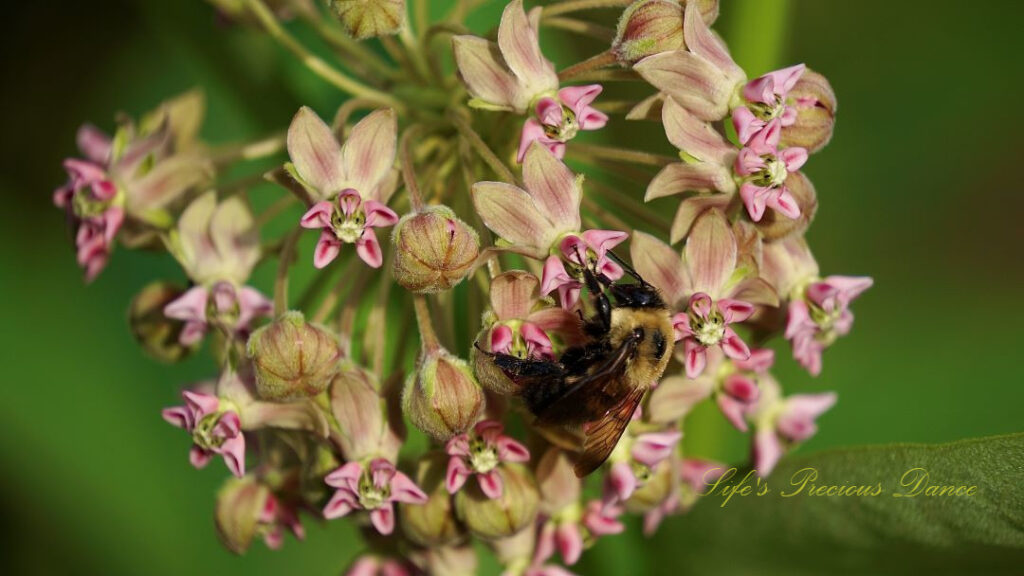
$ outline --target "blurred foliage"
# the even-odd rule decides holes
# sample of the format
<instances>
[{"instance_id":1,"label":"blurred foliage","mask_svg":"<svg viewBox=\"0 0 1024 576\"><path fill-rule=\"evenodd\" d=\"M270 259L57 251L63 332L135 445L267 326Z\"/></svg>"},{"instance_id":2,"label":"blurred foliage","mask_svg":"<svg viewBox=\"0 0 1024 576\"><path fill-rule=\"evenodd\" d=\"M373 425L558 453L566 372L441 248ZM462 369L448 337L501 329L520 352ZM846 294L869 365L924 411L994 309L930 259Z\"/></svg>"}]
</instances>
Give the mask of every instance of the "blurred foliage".
<instances>
[{"instance_id":1,"label":"blurred foliage","mask_svg":"<svg viewBox=\"0 0 1024 576\"><path fill-rule=\"evenodd\" d=\"M213 496L226 472L215 465L199 473L187 465L187 440L159 419L159 409L175 401L180 385L211 376L203 357L169 369L143 356L130 338L125 312L131 297L152 278L183 278L168 257L119 250L97 283L83 288L59 211L50 204L50 193L64 178L59 162L74 151L74 130L87 119L109 130L116 110L139 114L168 96L197 85L208 91L210 115L203 136L215 143L254 139L283 128L301 103L329 117L342 98L324 85L260 34L239 26L225 26L200 0L97 0L87 3L18 3L7 8L8 28L0 39L5 89L0 94L6 136L2 141L0 260L4 329L0 334L4 381L0 411L5 574L337 574L357 551L355 533L344 521L312 526L308 540L273 553L257 545L241 560L219 548L212 525ZM872 275L877 285L856 303L856 330L826 354L824 375L812 380L782 353L777 375L789 391L837 390L842 401L820 421L821 431L800 453L853 444L945 441L1020 431L1019 327L1024 317L1014 302L1024 278L1020 255L1024 201L1014 170L1024 152L1017 136L1024 125L1024 109L1011 101L1024 87L1019 73L1021 4L1014 2L954 2L724 0L719 28L752 76L784 63L804 61L830 78L840 100L836 138L806 169L817 185L821 208L808 236L825 273ZM893 539L880 548L796 540L779 531L769 545L748 548L760 532L748 532L742 522L716 523L713 517L743 518L740 505L719 509L705 503L688 516L670 519L651 541L634 528L585 554L580 573L602 574L899 573L923 567L934 573L1014 571L1022 565L1020 555L985 547L942 552ZM710 408L699 411L687 421L685 446L689 455L738 461L746 454L746 440ZM471 25L481 33L495 24L503 3L493 0L472 15ZM572 42L553 53L562 64L600 49L594 43ZM628 127L600 135L605 138L657 133L652 127ZM278 192L267 186L254 189L257 207L268 205ZM784 35L764 23L787 4ZM614 183L639 201L643 189L635 183ZM800 512L782 502L771 513L787 518ZM264 265L256 282L268 288L273 271ZM304 30L299 36L322 52L326 48ZM1019 506L1020 465L1002 472L1015 477ZM314 238L309 234L300 248L309 255ZM430 2L438 13L449 3Z\"/></svg>"}]
</instances>

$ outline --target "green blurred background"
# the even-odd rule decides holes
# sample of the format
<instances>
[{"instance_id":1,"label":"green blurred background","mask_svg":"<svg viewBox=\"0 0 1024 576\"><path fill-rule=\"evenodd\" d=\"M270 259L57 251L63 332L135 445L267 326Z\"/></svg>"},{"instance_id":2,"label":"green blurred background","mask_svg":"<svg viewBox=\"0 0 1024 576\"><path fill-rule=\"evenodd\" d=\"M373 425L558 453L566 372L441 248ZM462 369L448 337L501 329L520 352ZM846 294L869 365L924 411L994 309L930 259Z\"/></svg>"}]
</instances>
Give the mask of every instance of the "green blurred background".
<instances>
[{"instance_id":1,"label":"green blurred background","mask_svg":"<svg viewBox=\"0 0 1024 576\"><path fill-rule=\"evenodd\" d=\"M329 116L341 95L320 83L258 32L218 24L210 7L198 0L94 0L90 2L17 3L5 9L0 99L3 121L0 229L2 397L0 404L0 511L5 530L0 557L9 574L337 574L356 552L354 534L343 521L311 528L308 540L273 554L258 544L242 559L220 549L210 520L214 494L226 472L218 465L197 473L187 465L188 439L159 419L159 409L175 402L180 385L209 376L205 358L168 368L141 355L125 325L125 309L132 295L152 278L182 278L169 258L120 250L95 285L84 287L50 192L64 180L60 160L75 153L74 130L86 119L110 130L115 111L140 114L168 96L197 85L206 88L210 113L203 134L212 143L255 138L283 128L301 103ZM1016 302L1024 285L1021 169L1024 83L1020 75L1024 5L1018 2L769 0L724 0L719 28L751 75L802 60L829 77L840 99L834 142L805 169L817 185L821 208L808 236L824 273L872 275L877 285L856 303L856 330L826 354L824 375L813 380L784 357L776 373L790 391L837 390L841 402L820 421L821 431L800 452L869 443L946 441L1022 430L1021 307ZM577 568L582 574L737 574L826 572L798 542L772 552L771 557L745 554L744 533L709 539L693 516L670 519L655 538L646 541L637 530L603 541ZM688 454L738 461L747 442L711 410L697 413L686 429ZM875 574L898 565L864 551L835 550L829 571ZM472 17L478 31L496 22L503 2L491 2ZM933 558L933 572L960 570L941 555ZM581 42L572 46L582 56L597 52L597 45ZM553 52L566 64L569 48ZM256 275L266 288L267 269ZM449 2L432 2L440 12Z\"/></svg>"}]
</instances>

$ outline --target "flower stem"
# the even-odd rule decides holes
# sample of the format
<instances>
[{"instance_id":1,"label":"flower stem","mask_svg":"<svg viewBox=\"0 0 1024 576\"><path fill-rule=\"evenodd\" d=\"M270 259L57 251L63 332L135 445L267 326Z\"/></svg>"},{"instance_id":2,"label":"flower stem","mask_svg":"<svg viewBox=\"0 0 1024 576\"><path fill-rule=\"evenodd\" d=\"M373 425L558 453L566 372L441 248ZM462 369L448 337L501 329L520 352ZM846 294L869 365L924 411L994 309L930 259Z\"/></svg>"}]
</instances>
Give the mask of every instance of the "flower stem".
<instances>
[{"instance_id":1,"label":"flower stem","mask_svg":"<svg viewBox=\"0 0 1024 576\"><path fill-rule=\"evenodd\" d=\"M425 296L416 293L413 298L415 312L422 344L424 351L430 351L437 350L441 348L440 344L433 326L429 309Z\"/></svg>"},{"instance_id":2,"label":"flower stem","mask_svg":"<svg viewBox=\"0 0 1024 576\"><path fill-rule=\"evenodd\" d=\"M639 151L581 143L573 143L572 146L577 153L596 159L600 159L631 163L637 163L661 167L678 162L675 158Z\"/></svg>"},{"instance_id":3,"label":"flower stem","mask_svg":"<svg viewBox=\"0 0 1024 576\"><path fill-rule=\"evenodd\" d=\"M300 59L306 67L326 81L343 91L354 96L375 100L383 104L391 106L399 110L404 110L405 106L391 95L371 88L349 77L336 69L319 57L312 53L282 27L272 12L266 5L263 0L246 0L247 6L270 36Z\"/></svg>"},{"instance_id":4,"label":"flower stem","mask_svg":"<svg viewBox=\"0 0 1024 576\"><path fill-rule=\"evenodd\" d=\"M505 183L516 185L516 179L511 171L486 144L479 135L469 124L465 119L456 114L448 114L459 132L468 142L474 150L491 168Z\"/></svg>"},{"instance_id":5,"label":"flower stem","mask_svg":"<svg viewBox=\"0 0 1024 576\"><path fill-rule=\"evenodd\" d=\"M278 267L275 280L274 297L274 312L275 316L279 316L287 311L288 303L288 273L290 266L295 259L295 248L298 240L304 229L302 227L296 226L289 234L282 246L279 255Z\"/></svg>"},{"instance_id":6,"label":"flower stem","mask_svg":"<svg viewBox=\"0 0 1024 576\"><path fill-rule=\"evenodd\" d=\"M615 31L610 28L586 21L570 18L554 17L543 20L543 25L552 28L559 29L595 39L607 44L611 43L615 37Z\"/></svg>"},{"instance_id":7,"label":"flower stem","mask_svg":"<svg viewBox=\"0 0 1024 576\"><path fill-rule=\"evenodd\" d=\"M272 204L256 218L255 224L257 228L261 228L280 214L298 200L294 195L286 194Z\"/></svg>"},{"instance_id":8,"label":"flower stem","mask_svg":"<svg viewBox=\"0 0 1024 576\"><path fill-rule=\"evenodd\" d=\"M545 7L541 17L545 18L577 11L604 8L613 8L629 6L634 0L564 0Z\"/></svg>"},{"instance_id":9,"label":"flower stem","mask_svg":"<svg viewBox=\"0 0 1024 576\"><path fill-rule=\"evenodd\" d=\"M616 58L610 49L596 55L564 69L558 73L559 80L564 81L569 80L586 72L594 71L612 65L616 63Z\"/></svg>"},{"instance_id":10,"label":"flower stem","mask_svg":"<svg viewBox=\"0 0 1024 576\"><path fill-rule=\"evenodd\" d=\"M284 149L286 133L280 133L252 142L237 144L229 144L211 150L210 157L215 164L222 165L241 160L252 160L259 159L274 155Z\"/></svg>"},{"instance_id":11,"label":"flower stem","mask_svg":"<svg viewBox=\"0 0 1024 576\"><path fill-rule=\"evenodd\" d=\"M319 14L314 15L306 14L303 19L328 43L346 56L355 60L360 64L372 69L384 77L391 79L401 79L400 71L392 67L372 51L350 37L336 26L331 24Z\"/></svg>"},{"instance_id":12,"label":"flower stem","mask_svg":"<svg viewBox=\"0 0 1024 576\"><path fill-rule=\"evenodd\" d=\"M414 171L414 163L412 155L409 149L409 142L412 138L417 137L422 133L422 125L417 124L407 128L401 139L399 151L401 170L404 183L409 195L411 205L414 211L418 212L422 210L424 204L421 193Z\"/></svg>"}]
</instances>

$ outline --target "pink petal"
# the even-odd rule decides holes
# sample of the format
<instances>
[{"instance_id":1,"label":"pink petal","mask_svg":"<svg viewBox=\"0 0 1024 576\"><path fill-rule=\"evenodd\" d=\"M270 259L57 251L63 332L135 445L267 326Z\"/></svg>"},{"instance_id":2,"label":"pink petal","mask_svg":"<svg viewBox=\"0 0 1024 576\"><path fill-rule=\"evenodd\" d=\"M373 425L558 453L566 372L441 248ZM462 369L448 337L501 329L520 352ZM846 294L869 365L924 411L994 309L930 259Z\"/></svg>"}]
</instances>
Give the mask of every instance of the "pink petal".
<instances>
[{"instance_id":1,"label":"pink petal","mask_svg":"<svg viewBox=\"0 0 1024 576\"><path fill-rule=\"evenodd\" d=\"M773 85L774 93L779 96L784 98L793 88L799 80L807 67L802 63L797 65L792 66L771 72L765 75L773 79Z\"/></svg>"},{"instance_id":2,"label":"pink petal","mask_svg":"<svg viewBox=\"0 0 1024 576\"><path fill-rule=\"evenodd\" d=\"M507 436L500 436L496 442L499 460L503 462L528 462L530 459L530 453L524 445L513 439Z\"/></svg>"},{"instance_id":3,"label":"pink petal","mask_svg":"<svg viewBox=\"0 0 1024 576\"><path fill-rule=\"evenodd\" d=\"M788 172L794 172L800 169L806 162L808 158L808 152L805 148L797 147L790 147L779 152L779 157L784 163Z\"/></svg>"},{"instance_id":4,"label":"pink petal","mask_svg":"<svg viewBox=\"0 0 1024 576\"><path fill-rule=\"evenodd\" d=\"M760 187L750 182L745 182L740 189L740 194L751 220L755 222L760 222L766 209L767 195L768 191L766 188Z\"/></svg>"},{"instance_id":5,"label":"pink petal","mask_svg":"<svg viewBox=\"0 0 1024 576\"><path fill-rule=\"evenodd\" d=\"M713 304L711 297L707 294L703 292L697 292L690 297L688 304L688 309L702 319L706 320L711 312Z\"/></svg>"},{"instance_id":6,"label":"pink petal","mask_svg":"<svg viewBox=\"0 0 1024 576\"><path fill-rule=\"evenodd\" d=\"M533 556L533 564L538 565L542 564L549 560L554 554L556 548L555 539L555 534L557 527L554 523L549 521L544 523L539 532L536 543Z\"/></svg>"},{"instance_id":7,"label":"pink petal","mask_svg":"<svg viewBox=\"0 0 1024 576\"><path fill-rule=\"evenodd\" d=\"M215 396L186 390L181 393L187 405L195 416L195 420L197 421L210 414L217 412L219 408L219 399Z\"/></svg>"},{"instance_id":8,"label":"pink petal","mask_svg":"<svg viewBox=\"0 0 1024 576\"><path fill-rule=\"evenodd\" d=\"M382 200L369 195L377 189L380 182L385 179L394 166L397 149L397 121L395 111L389 108L382 108L371 113L358 122L352 129L341 150L341 160L346 180L367 198Z\"/></svg>"},{"instance_id":9,"label":"pink petal","mask_svg":"<svg viewBox=\"0 0 1024 576\"><path fill-rule=\"evenodd\" d=\"M163 311L165 316L169 318L186 321L200 322L205 324L206 320L206 312L208 292L203 286L195 286L187 291L178 298L166 305Z\"/></svg>"},{"instance_id":10,"label":"pink petal","mask_svg":"<svg viewBox=\"0 0 1024 576\"><path fill-rule=\"evenodd\" d=\"M564 119L562 107L561 103L550 97L544 97L539 100L535 108L536 117L541 124L549 126L560 126Z\"/></svg>"},{"instance_id":11,"label":"pink petal","mask_svg":"<svg viewBox=\"0 0 1024 576\"><path fill-rule=\"evenodd\" d=\"M622 533L625 529L624 525L609 514L602 513L603 507L599 501L593 501L588 504L582 521L583 525L595 537Z\"/></svg>"},{"instance_id":12,"label":"pink petal","mask_svg":"<svg viewBox=\"0 0 1024 576\"><path fill-rule=\"evenodd\" d=\"M244 435L238 433L238 435L225 441L220 447L219 450L223 457L226 465L233 475L240 478L244 476L245 470L245 444Z\"/></svg>"},{"instance_id":13,"label":"pink petal","mask_svg":"<svg viewBox=\"0 0 1024 576\"><path fill-rule=\"evenodd\" d=\"M326 228L330 229L332 225L331 221L334 209L332 203L328 201L321 201L313 205L300 219L300 224L303 228L312 229Z\"/></svg>"},{"instance_id":14,"label":"pink petal","mask_svg":"<svg viewBox=\"0 0 1024 576\"><path fill-rule=\"evenodd\" d=\"M163 419L170 424L176 427L185 429L191 431L194 425L191 412L185 406L178 406L162 410L161 414Z\"/></svg>"},{"instance_id":15,"label":"pink petal","mask_svg":"<svg viewBox=\"0 0 1024 576\"><path fill-rule=\"evenodd\" d=\"M637 487L637 480L629 464L625 462L618 462L613 465L606 478L606 484L612 494L619 501L623 502L629 499Z\"/></svg>"},{"instance_id":16,"label":"pink petal","mask_svg":"<svg viewBox=\"0 0 1024 576\"><path fill-rule=\"evenodd\" d=\"M476 476L481 491L490 499L498 499L502 497L503 491L503 481L496 469Z\"/></svg>"},{"instance_id":17,"label":"pink petal","mask_svg":"<svg viewBox=\"0 0 1024 576\"><path fill-rule=\"evenodd\" d=\"M446 445L446 453L453 456L460 456L467 457L470 455L468 434L460 434L451 438Z\"/></svg>"},{"instance_id":18,"label":"pink petal","mask_svg":"<svg viewBox=\"0 0 1024 576\"><path fill-rule=\"evenodd\" d=\"M599 259L603 257L610 250L628 238L628 234L624 232L612 230L588 230L582 233L582 240L597 254Z\"/></svg>"},{"instance_id":19,"label":"pink petal","mask_svg":"<svg viewBox=\"0 0 1024 576\"><path fill-rule=\"evenodd\" d=\"M760 154L750 147L746 147L741 150L736 158L734 169L737 174L741 176L747 176L762 171L767 164Z\"/></svg>"},{"instance_id":20,"label":"pink petal","mask_svg":"<svg viewBox=\"0 0 1024 576\"><path fill-rule=\"evenodd\" d=\"M760 476L764 477L769 475L774 468L782 454L782 447L780 442L773 429L769 428L759 428L754 435L752 451L754 466L756 473Z\"/></svg>"},{"instance_id":21,"label":"pink petal","mask_svg":"<svg viewBox=\"0 0 1024 576\"><path fill-rule=\"evenodd\" d=\"M79 129L76 137L78 149L91 161L97 164L105 165L110 161L111 141L110 137L94 126L90 124L84 124Z\"/></svg>"},{"instance_id":22,"label":"pink petal","mask_svg":"<svg viewBox=\"0 0 1024 576\"><path fill-rule=\"evenodd\" d=\"M548 357L553 356L552 343L546 332L538 326L530 322L523 322L520 326L520 333L527 346L527 349L531 357Z\"/></svg>"},{"instance_id":23,"label":"pink petal","mask_svg":"<svg viewBox=\"0 0 1024 576\"><path fill-rule=\"evenodd\" d=\"M323 230L315 248L314 257L314 266L319 269L324 268L336 258L340 252L341 246L341 242L335 237L333 233L327 230Z\"/></svg>"},{"instance_id":24,"label":"pink petal","mask_svg":"<svg viewBox=\"0 0 1024 576\"><path fill-rule=\"evenodd\" d=\"M513 333L511 328L505 324L495 325L491 332L489 348L491 352L503 354L508 354L513 340Z\"/></svg>"},{"instance_id":25,"label":"pink petal","mask_svg":"<svg viewBox=\"0 0 1024 576\"><path fill-rule=\"evenodd\" d=\"M746 360L735 360L734 364L738 369L757 373L761 373L765 372L771 368L774 362L774 351L770 349L757 349L751 351L750 357Z\"/></svg>"},{"instance_id":26,"label":"pink petal","mask_svg":"<svg viewBox=\"0 0 1024 576\"><path fill-rule=\"evenodd\" d=\"M356 461L352 461L345 464L328 474L324 480L327 485L337 488L347 488L351 487L358 481L362 474L363 470L362 464Z\"/></svg>"},{"instance_id":27,"label":"pink petal","mask_svg":"<svg viewBox=\"0 0 1024 576\"><path fill-rule=\"evenodd\" d=\"M514 0L507 5L503 12L498 31L498 45L506 64L521 83L529 87L532 94L539 94L554 90L558 85L558 80L552 64L545 59L540 49L537 31L532 27L523 7L522 0Z\"/></svg>"},{"instance_id":28,"label":"pink petal","mask_svg":"<svg viewBox=\"0 0 1024 576\"><path fill-rule=\"evenodd\" d=\"M392 504L388 502L375 509L370 512L370 516L371 522L378 532L383 535L388 535L393 532L395 523L394 513Z\"/></svg>"},{"instance_id":29,"label":"pink petal","mask_svg":"<svg viewBox=\"0 0 1024 576\"><path fill-rule=\"evenodd\" d=\"M707 362L706 348L691 338L687 338L683 340L685 360L685 371L688 378L693 379L700 375L703 372Z\"/></svg>"},{"instance_id":30,"label":"pink petal","mask_svg":"<svg viewBox=\"0 0 1024 576\"><path fill-rule=\"evenodd\" d=\"M718 309L723 315L724 320L726 324L743 322L749 318L755 311L755 307L751 304L743 301L725 298L727 299L720 299L717 304Z\"/></svg>"},{"instance_id":31,"label":"pink petal","mask_svg":"<svg viewBox=\"0 0 1024 576\"><path fill-rule=\"evenodd\" d=\"M550 141L541 122L534 118L530 118L525 121L521 131L520 140L517 157L517 162L523 165L526 154L535 142L539 143L541 147L546 149L551 152L546 146Z\"/></svg>"},{"instance_id":32,"label":"pink petal","mask_svg":"<svg viewBox=\"0 0 1024 576\"><path fill-rule=\"evenodd\" d=\"M363 202L362 197L358 191L352 188L346 188L340 192L336 200L341 211L344 216L349 217L353 216L359 209Z\"/></svg>"},{"instance_id":33,"label":"pink petal","mask_svg":"<svg viewBox=\"0 0 1024 576\"><path fill-rule=\"evenodd\" d=\"M724 379L722 385L722 390L725 394L742 403L749 404L757 400L759 393L759 389L756 383L753 379L738 373L733 373Z\"/></svg>"},{"instance_id":34,"label":"pink petal","mask_svg":"<svg viewBox=\"0 0 1024 576\"><path fill-rule=\"evenodd\" d=\"M801 214L800 208L795 199L791 194L786 187L782 187L774 194L769 195L766 201L766 205L771 208L791 219L799 218Z\"/></svg>"},{"instance_id":35,"label":"pink petal","mask_svg":"<svg viewBox=\"0 0 1024 576\"><path fill-rule=\"evenodd\" d=\"M353 493L345 490L337 490L325 506L323 510L323 516L327 519L333 519L346 516L352 511L358 508L356 499Z\"/></svg>"},{"instance_id":36,"label":"pink petal","mask_svg":"<svg viewBox=\"0 0 1024 576\"><path fill-rule=\"evenodd\" d=\"M637 437L631 452L633 459L649 468L653 468L670 456L682 437L682 433L677 430L664 432L643 434Z\"/></svg>"},{"instance_id":37,"label":"pink petal","mask_svg":"<svg viewBox=\"0 0 1024 576\"><path fill-rule=\"evenodd\" d=\"M391 500L394 501L415 504L422 504L429 500L427 496L408 476L401 472L396 471L390 480Z\"/></svg>"},{"instance_id":38,"label":"pink petal","mask_svg":"<svg viewBox=\"0 0 1024 576\"><path fill-rule=\"evenodd\" d=\"M549 294L564 284L575 283L576 281L567 273L561 259L557 256L549 256L545 262L542 273L540 292L545 295Z\"/></svg>"},{"instance_id":39,"label":"pink petal","mask_svg":"<svg viewBox=\"0 0 1024 576\"><path fill-rule=\"evenodd\" d=\"M754 135L765 127L766 123L758 118L746 107L742 106L733 110L732 115L732 122L739 141L741 145L746 145Z\"/></svg>"},{"instance_id":40,"label":"pink petal","mask_svg":"<svg viewBox=\"0 0 1024 576\"><path fill-rule=\"evenodd\" d=\"M753 102L769 104L775 104L775 83L774 78L770 75L764 75L747 83L742 90L743 98L749 102Z\"/></svg>"},{"instance_id":41,"label":"pink petal","mask_svg":"<svg viewBox=\"0 0 1024 576\"><path fill-rule=\"evenodd\" d=\"M369 228L374 227L385 227L395 225L399 219L398 215L392 210L379 202L372 200L366 200L363 206L366 219L365 226Z\"/></svg>"},{"instance_id":42,"label":"pink petal","mask_svg":"<svg viewBox=\"0 0 1024 576\"><path fill-rule=\"evenodd\" d=\"M273 312L273 302L262 294L257 290L248 286L244 286L237 291L237 301L239 309L239 313L236 330L247 330L252 320L257 317L268 316Z\"/></svg>"},{"instance_id":43,"label":"pink petal","mask_svg":"<svg viewBox=\"0 0 1024 576\"><path fill-rule=\"evenodd\" d=\"M843 305L848 304L873 285L873 279L869 277L829 276L824 279L825 282L835 287L839 292L838 298Z\"/></svg>"},{"instance_id":44,"label":"pink petal","mask_svg":"<svg viewBox=\"0 0 1024 576\"><path fill-rule=\"evenodd\" d=\"M609 119L608 115L593 107L588 106L577 113L578 115L577 121L581 130L588 131L598 130L607 125Z\"/></svg>"},{"instance_id":45,"label":"pink petal","mask_svg":"<svg viewBox=\"0 0 1024 576\"><path fill-rule=\"evenodd\" d=\"M213 457L213 453L196 446L192 446L189 455L190 462L193 467L197 469L202 469L208 464Z\"/></svg>"},{"instance_id":46,"label":"pink petal","mask_svg":"<svg viewBox=\"0 0 1024 576\"><path fill-rule=\"evenodd\" d=\"M745 432L749 429L745 419L745 416L748 405L737 400L726 394L720 394L716 396L716 402L723 414L736 429L742 432Z\"/></svg>"},{"instance_id":47,"label":"pink petal","mask_svg":"<svg viewBox=\"0 0 1024 576\"><path fill-rule=\"evenodd\" d=\"M582 196L582 190L576 176L549 150L543 146L536 146L525 150L525 162L523 168L523 177L526 189L537 207L550 221L554 229L559 232L576 231L580 226L580 204Z\"/></svg>"},{"instance_id":48,"label":"pink petal","mask_svg":"<svg viewBox=\"0 0 1024 576\"><path fill-rule=\"evenodd\" d=\"M383 262L383 256L375 232L370 228L365 228L362 235L356 243L356 250L361 259L368 265L373 268L379 268Z\"/></svg>"},{"instance_id":49,"label":"pink petal","mask_svg":"<svg viewBox=\"0 0 1024 576\"><path fill-rule=\"evenodd\" d=\"M730 328L726 328L724 336L720 344L723 351L729 358L745 360L749 358L750 354L749 348L737 334Z\"/></svg>"},{"instance_id":50,"label":"pink petal","mask_svg":"<svg viewBox=\"0 0 1024 576\"><path fill-rule=\"evenodd\" d=\"M713 461L689 458L683 460L680 466L680 477L684 482L688 483L694 492L701 493L705 491L707 486L713 483L727 471L727 467L721 463Z\"/></svg>"},{"instance_id":51,"label":"pink petal","mask_svg":"<svg viewBox=\"0 0 1024 576\"><path fill-rule=\"evenodd\" d=\"M454 494L460 490L472 473L470 468L460 456L452 456L449 460L446 473L446 489L450 494Z\"/></svg>"},{"instance_id":52,"label":"pink petal","mask_svg":"<svg viewBox=\"0 0 1024 576\"><path fill-rule=\"evenodd\" d=\"M693 290L697 292L706 292L714 298L719 296L719 292L735 271L737 258L737 247L735 237L723 213L716 209L711 209L699 216L694 224L684 250L686 260L693 282Z\"/></svg>"},{"instance_id":53,"label":"pink petal","mask_svg":"<svg viewBox=\"0 0 1024 576\"><path fill-rule=\"evenodd\" d=\"M596 84L591 85L566 87L558 91L558 98L578 115L596 99L603 89L602 85Z\"/></svg>"},{"instance_id":54,"label":"pink petal","mask_svg":"<svg viewBox=\"0 0 1024 576\"><path fill-rule=\"evenodd\" d=\"M570 566L576 563L579 559L583 550L583 538L576 523L570 522L563 522L558 526L555 536L556 544L559 551L565 564Z\"/></svg>"}]
</instances>

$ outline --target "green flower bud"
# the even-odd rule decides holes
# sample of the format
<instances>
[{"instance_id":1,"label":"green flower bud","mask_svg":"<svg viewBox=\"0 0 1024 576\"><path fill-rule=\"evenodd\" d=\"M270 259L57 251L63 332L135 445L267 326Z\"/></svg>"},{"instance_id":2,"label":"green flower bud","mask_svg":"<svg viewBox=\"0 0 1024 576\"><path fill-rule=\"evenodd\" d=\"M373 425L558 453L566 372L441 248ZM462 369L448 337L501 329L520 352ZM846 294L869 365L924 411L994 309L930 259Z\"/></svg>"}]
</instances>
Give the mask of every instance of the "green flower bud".
<instances>
[{"instance_id":1,"label":"green flower bud","mask_svg":"<svg viewBox=\"0 0 1024 576\"><path fill-rule=\"evenodd\" d=\"M466 362L441 348L427 348L421 354L417 370L407 378L402 399L402 409L416 427L438 442L445 442L452 437L465 432L478 421L483 409L485 401L483 392Z\"/></svg>"},{"instance_id":2,"label":"green flower bud","mask_svg":"<svg viewBox=\"0 0 1024 576\"><path fill-rule=\"evenodd\" d=\"M534 522L538 510L539 498L537 486L530 471L521 465L505 462L497 471L501 478L503 486L502 495L499 499L489 499L482 491L477 482L468 482L456 495L455 500L456 514L474 535L483 539L492 540L511 536Z\"/></svg>"},{"instance_id":3,"label":"green flower bud","mask_svg":"<svg viewBox=\"0 0 1024 576\"><path fill-rule=\"evenodd\" d=\"M218 537L226 548L236 554L245 554L255 536L271 493L269 487L249 476L241 478L229 478L218 493L214 513L215 525Z\"/></svg>"},{"instance_id":4,"label":"green flower bud","mask_svg":"<svg viewBox=\"0 0 1024 576\"><path fill-rule=\"evenodd\" d=\"M834 91L825 77L807 68L788 95L789 105L797 110L797 122L782 129L780 147L802 147L813 153L823 148L831 139L834 126L837 103Z\"/></svg>"},{"instance_id":5,"label":"green flower bud","mask_svg":"<svg viewBox=\"0 0 1024 576\"><path fill-rule=\"evenodd\" d=\"M630 498L625 503L625 508L627 512L635 514L645 513L655 508L671 496L673 491L678 486L678 464L673 457L660 463L650 474L646 481L634 491Z\"/></svg>"},{"instance_id":6,"label":"green flower bud","mask_svg":"<svg viewBox=\"0 0 1024 576\"><path fill-rule=\"evenodd\" d=\"M329 6L341 22L346 31L353 37L360 40L368 38L397 34L405 24L406 12L406 0L329 0Z\"/></svg>"},{"instance_id":7,"label":"green flower bud","mask_svg":"<svg viewBox=\"0 0 1024 576\"><path fill-rule=\"evenodd\" d=\"M450 209L444 206L432 206L403 217L393 230L392 241L396 248L393 269L393 274L397 282L408 290L418 293L434 293L448 290L462 281L478 257L480 244L476 231L457 217Z\"/></svg>"},{"instance_id":8,"label":"green flower bud","mask_svg":"<svg viewBox=\"0 0 1024 576\"><path fill-rule=\"evenodd\" d=\"M168 318L163 311L165 306L182 295L184 291L178 287L166 282L155 282L146 286L132 301L129 312L129 320L132 333L136 340L149 355L164 362L174 362L182 360L198 348L198 342L190 346L181 345L179 338L185 322Z\"/></svg>"},{"instance_id":9,"label":"green flower bud","mask_svg":"<svg viewBox=\"0 0 1024 576\"><path fill-rule=\"evenodd\" d=\"M641 0L630 5L623 13L619 22L616 37L612 45L612 51L622 66L629 66L645 57L658 53L677 50L684 47L683 26L683 7L675 0Z\"/></svg>"},{"instance_id":10,"label":"green flower bud","mask_svg":"<svg viewBox=\"0 0 1024 576\"><path fill-rule=\"evenodd\" d=\"M330 381L338 371L342 353L337 337L324 327L306 322L301 312L287 312L273 322L255 331L248 340L247 353L253 362L258 396L264 399L274 401L284 401L315 396L325 391Z\"/></svg>"},{"instance_id":11,"label":"green flower bud","mask_svg":"<svg viewBox=\"0 0 1024 576\"><path fill-rule=\"evenodd\" d=\"M499 368L495 364L491 356L481 351L475 346L470 350L470 358L474 367L475 375L483 388L500 396L510 396L518 393L521 389ZM489 337L490 329L485 327L478 335L475 342L489 352Z\"/></svg>"},{"instance_id":12,"label":"green flower bud","mask_svg":"<svg viewBox=\"0 0 1024 576\"><path fill-rule=\"evenodd\" d=\"M455 519L452 507L452 499L445 486L445 475L449 456L441 452L434 452L424 456L419 462L415 478L417 484L428 496L428 501L423 504L399 504L401 525L406 536L415 543L427 548L434 548L451 543L460 538L462 533Z\"/></svg>"}]
</instances>

